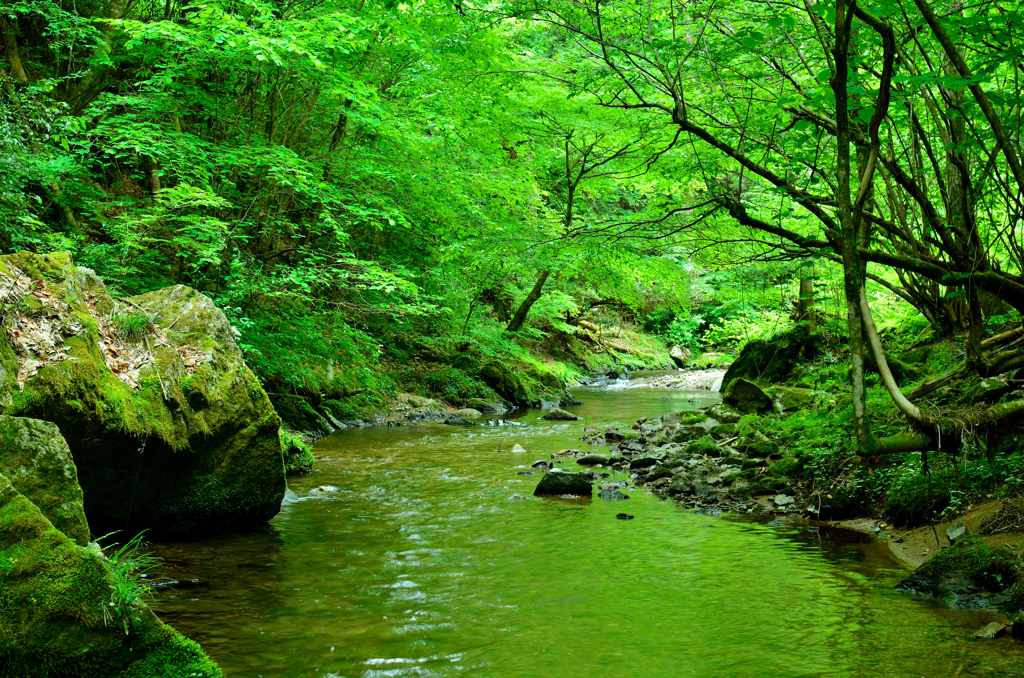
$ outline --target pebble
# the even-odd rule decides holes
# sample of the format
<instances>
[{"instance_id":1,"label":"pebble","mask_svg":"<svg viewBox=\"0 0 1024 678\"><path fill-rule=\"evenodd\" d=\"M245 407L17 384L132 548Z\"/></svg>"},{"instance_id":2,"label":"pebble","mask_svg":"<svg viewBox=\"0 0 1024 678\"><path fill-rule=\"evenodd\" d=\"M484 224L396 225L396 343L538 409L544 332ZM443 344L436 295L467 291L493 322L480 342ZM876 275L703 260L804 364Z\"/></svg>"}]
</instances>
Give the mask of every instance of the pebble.
<instances>
[{"instance_id":1,"label":"pebble","mask_svg":"<svg viewBox=\"0 0 1024 678\"><path fill-rule=\"evenodd\" d=\"M616 515L616 518L620 520L630 520L634 519L634 516L630 514L624 513L620 513Z\"/></svg>"}]
</instances>

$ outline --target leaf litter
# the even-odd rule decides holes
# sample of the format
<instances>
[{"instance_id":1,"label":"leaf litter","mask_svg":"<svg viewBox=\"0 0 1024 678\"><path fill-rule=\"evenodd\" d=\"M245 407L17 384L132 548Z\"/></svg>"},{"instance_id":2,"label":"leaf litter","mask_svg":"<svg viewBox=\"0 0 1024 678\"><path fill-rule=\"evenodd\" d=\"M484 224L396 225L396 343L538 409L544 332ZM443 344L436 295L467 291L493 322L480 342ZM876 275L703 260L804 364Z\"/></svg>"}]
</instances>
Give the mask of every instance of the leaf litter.
<instances>
[{"instance_id":1,"label":"leaf litter","mask_svg":"<svg viewBox=\"0 0 1024 678\"><path fill-rule=\"evenodd\" d=\"M43 368L76 358L70 355L70 349L65 340L85 333L86 327L71 313L71 307L42 280L32 280L14 266L8 265L9 274L0 273L0 325L6 325L6 334L18 360L17 380L20 389ZM85 295L85 310L97 321L98 343L106 365L117 378L133 389L138 389L143 370L157 360L154 354L156 348L164 347L174 349L180 357L186 373L193 374L197 367L210 359L207 354L189 345L177 345L171 342L162 328L154 324L148 336L141 341L127 341L111 321L112 314L102 314L97 311L98 296L88 291ZM145 311L131 302L122 302L140 310ZM31 297L30 304L23 303Z\"/></svg>"}]
</instances>

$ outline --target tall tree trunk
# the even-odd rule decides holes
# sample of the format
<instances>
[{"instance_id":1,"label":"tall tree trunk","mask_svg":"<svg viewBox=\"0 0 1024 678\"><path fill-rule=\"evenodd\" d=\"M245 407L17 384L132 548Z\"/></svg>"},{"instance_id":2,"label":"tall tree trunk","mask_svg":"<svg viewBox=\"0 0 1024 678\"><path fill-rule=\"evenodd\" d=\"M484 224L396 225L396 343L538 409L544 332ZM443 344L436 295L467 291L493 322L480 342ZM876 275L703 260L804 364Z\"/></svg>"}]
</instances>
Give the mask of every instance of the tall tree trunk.
<instances>
[{"instance_id":1,"label":"tall tree trunk","mask_svg":"<svg viewBox=\"0 0 1024 678\"><path fill-rule=\"evenodd\" d=\"M518 332L521 328L525 321L532 305L542 296L544 285L550 274L550 270L542 270L538 278L530 292L517 309L515 314L505 330L509 332Z\"/></svg>"},{"instance_id":2,"label":"tall tree trunk","mask_svg":"<svg viewBox=\"0 0 1024 678\"><path fill-rule=\"evenodd\" d=\"M836 69L829 81L836 99L837 147L836 176L838 194L837 215L840 221L841 253L843 266L851 363L851 383L854 427L858 445L862 450L871 448L873 440L867 418L866 403L863 327L859 293L863 285L862 266L858 249L858 236L851 199L851 135L847 86L849 74L848 54L852 19L852 8L847 8L847 0L836 0L834 60Z\"/></svg>"},{"instance_id":3,"label":"tall tree trunk","mask_svg":"<svg viewBox=\"0 0 1024 678\"><path fill-rule=\"evenodd\" d=\"M815 303L814 292L814 283L813 278L801 278L799 282L799 292L797 306L797 311L798 321L803 321L807 322L812 332L815 324L815 316L814 307Z\"/></svg>"},{"instance_id":4,"label":"tall tree trunk","mask_svg":"<svg viewBox=\"0 0 1024 678\"><path fill-rule=\"evenodd\" d=\"M108 70L108 55L111 48L111 43L115 30L115 26L105 20L96 24L102 37L101 44L97 45L93 53L93 59L100 62L89 70L86 75L66 91L65 101L70 105L73 114L77 114L83 111L101 89ZM122 19L128 10L129 0L111 0L106 15L107 19Z\"/></svg>"}]
</instances>

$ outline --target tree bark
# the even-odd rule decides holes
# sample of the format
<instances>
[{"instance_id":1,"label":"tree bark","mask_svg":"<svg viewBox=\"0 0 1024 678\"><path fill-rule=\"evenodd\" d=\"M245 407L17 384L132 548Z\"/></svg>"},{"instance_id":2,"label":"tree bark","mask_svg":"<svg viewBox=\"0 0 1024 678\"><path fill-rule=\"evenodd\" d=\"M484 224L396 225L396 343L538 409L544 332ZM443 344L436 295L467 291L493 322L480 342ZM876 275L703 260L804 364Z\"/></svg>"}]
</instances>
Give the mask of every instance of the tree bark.
<instances>
[{"instance_id":1,"label":"tree bark","mask_svg":"<svg viewBox=\"0 0 1024 678\"><path fill-rule=\"evenodd\" d=\"M10 25L5 16L0 13L0 39L3 45L6 59L11 69L11 75L14 81L20 84L28 84L29 80L26 72L20 58L20 54L14 27Z\"/></svg>"},{"instance_id":2,"label":"tree bark","mask_svg":"<svg viewBox=\"0 0 1024 678\"><path fill-rule=\"evenodd\" d=\"M506 328L507 332L518 332L521 328L525 321L532 305L542 296L544 285L550 274L550 270L542 270L539 275L538 278L530 292L517 309L515 314Z\"/></svg>"}]
</instances>

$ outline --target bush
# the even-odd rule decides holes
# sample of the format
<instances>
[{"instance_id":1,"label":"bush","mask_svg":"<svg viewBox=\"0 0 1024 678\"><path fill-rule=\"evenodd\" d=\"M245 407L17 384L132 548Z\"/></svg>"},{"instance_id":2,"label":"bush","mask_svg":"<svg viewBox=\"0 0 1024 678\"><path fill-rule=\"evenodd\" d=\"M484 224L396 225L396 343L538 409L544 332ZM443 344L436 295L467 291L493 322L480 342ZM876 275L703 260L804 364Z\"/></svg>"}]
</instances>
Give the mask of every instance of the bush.
<instances>
[{"instance_id":1,"label":"bush","mask_svg":"<svg viewBox=\"0 0 1024 678\"><path fill-rule=\"evenodd\" d=\"M944 482L932 477L913 473L904 472L896 474L888 491L885 515L893 524L911 527L927 523L939 516L949 505L952 497L949 489Z\"/></svg>"}]
</instances>

